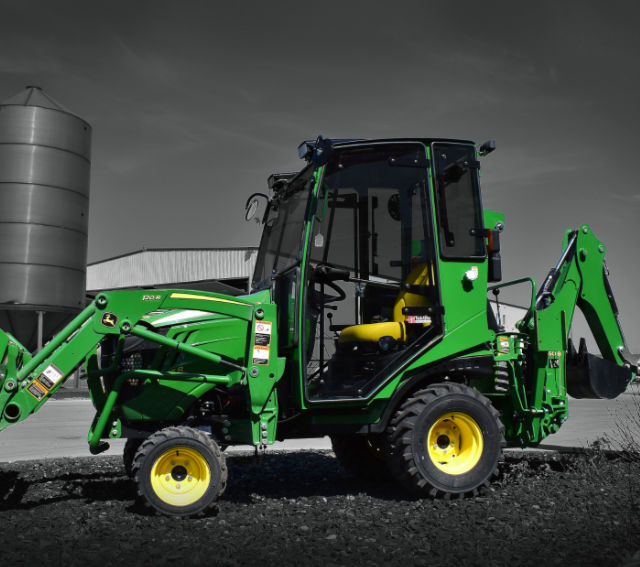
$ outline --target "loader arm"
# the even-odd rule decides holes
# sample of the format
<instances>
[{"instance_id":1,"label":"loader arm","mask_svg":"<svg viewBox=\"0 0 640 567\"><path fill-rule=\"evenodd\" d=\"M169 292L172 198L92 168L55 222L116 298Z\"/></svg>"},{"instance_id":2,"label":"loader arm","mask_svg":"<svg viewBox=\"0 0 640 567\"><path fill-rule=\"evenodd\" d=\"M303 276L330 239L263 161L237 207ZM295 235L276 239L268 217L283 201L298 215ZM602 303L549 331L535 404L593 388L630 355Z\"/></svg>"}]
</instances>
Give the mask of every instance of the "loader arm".
<instances>
[{"instance_id":1,"label":"loader arm","mask_svg":"<svg viewBox=\"0 0 640 567\"><path fill-rule=\"evenodd\" d=\"M34 357L9 334L0 331L0 430L25 419L39 409L87 357L95 353L97 345L109 334L120 338L132 334L205 360L219 368L222 364L237 376L233 381L245 381L246 369L208 350L176 341L155 332L143 321L144 315L159 309L183 308L220 313L252 322L255 306L238 298L226 298L217 294L200 292L196 295L190 295L181 290L154 290L152 291L119 291L102 293L38 353ZM220 385L229 384L232 380L228 375L193 374L144 370L135 370L120 375L106 401L99 410L89 437L91 451L95 453L106 449L99 443L119 393L119 388L126 379L138 374L142 377L153 379L169 377L174 380L187 380Z\"/></svg>"}]
</instances>

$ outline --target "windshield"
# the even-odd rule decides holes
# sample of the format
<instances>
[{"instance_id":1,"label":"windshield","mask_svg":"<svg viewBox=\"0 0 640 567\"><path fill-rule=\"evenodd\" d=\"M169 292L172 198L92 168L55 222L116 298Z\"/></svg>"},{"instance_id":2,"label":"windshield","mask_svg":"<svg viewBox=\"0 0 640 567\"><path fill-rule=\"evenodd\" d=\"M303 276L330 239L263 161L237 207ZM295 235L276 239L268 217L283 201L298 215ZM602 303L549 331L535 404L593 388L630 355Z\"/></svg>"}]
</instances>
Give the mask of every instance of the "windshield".
<instances>
[{"instance_id":1,"label":"windshield","mask_svg":"<svg viewBox=\"0 0 640 567\"><path fill-rule=\"evenodd\" d=\"M297 176L279 193L272 200L267 211L257 260L252 285L254 291L270 287L272 276L296 264L300 258L301 242L305 219L305 213L309 196L313 186L312 168L308 167Z\"/></svg>"},{"instance_id":2,"label":"windshield","mask_svg":"<svg viewBox=\"0 0 640 567\"><path fill-rule=\"evenodd\" d=\"M430 226L424 183L426 172L426 154L424 145L413 143L389 143L343 150L334 154L328 164L323 178L322 211L315 223L312 244L311 261L317 263L326 264L349 270L355 278L366 280L374 279L397 282L407 275L414 265L425 262L426 244L432 240L425 232Z\"/></svg>"}]
</instances>

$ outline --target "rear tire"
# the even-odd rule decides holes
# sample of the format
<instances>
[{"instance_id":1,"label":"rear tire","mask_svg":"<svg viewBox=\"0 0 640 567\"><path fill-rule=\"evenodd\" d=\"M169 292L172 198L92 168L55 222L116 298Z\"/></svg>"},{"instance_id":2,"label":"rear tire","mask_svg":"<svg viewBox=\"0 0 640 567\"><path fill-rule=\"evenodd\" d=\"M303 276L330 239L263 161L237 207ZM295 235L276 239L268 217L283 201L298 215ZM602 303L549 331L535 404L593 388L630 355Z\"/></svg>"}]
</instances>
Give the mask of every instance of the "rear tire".
<instances>
[{"instance_id":1,"label":"rear tire","mask_svg":"<svg viewBox=\"0 0 640 567\"><path fill-rule=\"evenodd\" d=\"M123 452L123 461L126 474L131 478L135 477L132 469L133 465L133 461L136 454L140 446L144 440L143 438L128 438L125 444Z\"/></svg>"},{"instance_id":2,"label":"rear tire","mask_svg":"<svg viewBox=\"0 0 640 567\"><path fill-rule=\"evenodd\" d=\"M134 458L132 468L138 488L138 494L145 504L162 514L172 516L194 516L203 514L214 506L219 497L225 491L227 478L227 469L224 458L217 444L204 432L188 427L167 427L153 434L142 443Z\"/></svg>"},{"instance_id":3,"label":"rear tire","mask_svg":"<svg viewBox=\"0 0 640 567\"><path fill-rule=\"evenodd\" d=\"M346 471L361 479L377 481L388 479L390 475L385 457L384 444L384 438L379 435L339 435L331 436L332 447L337 459Z\"/></svg>"},{"instance_id":4,"label":"rear tire","mask_svg":"<svg viewBox=\"0 0 640 567\"><path fill-rule=\"evenodd\" d=\"M491 478L496 475L505 442L503 433L504 429L498 413L487 398L472 388L456 383L435 384L415 393L404 402L391 421L387 431L389 467L394 477L412 491L421 495L449 499L476 495L480 487L488 485Z\"/></svg>"}]
</instances>

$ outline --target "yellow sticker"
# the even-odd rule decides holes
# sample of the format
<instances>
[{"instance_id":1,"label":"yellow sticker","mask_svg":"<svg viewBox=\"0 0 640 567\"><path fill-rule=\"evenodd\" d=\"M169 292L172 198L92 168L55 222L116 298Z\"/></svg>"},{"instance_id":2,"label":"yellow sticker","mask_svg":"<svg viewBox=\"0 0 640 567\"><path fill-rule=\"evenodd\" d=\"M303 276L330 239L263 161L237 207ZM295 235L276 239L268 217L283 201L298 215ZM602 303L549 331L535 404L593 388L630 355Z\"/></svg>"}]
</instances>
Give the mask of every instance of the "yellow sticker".
<instances>
[{"instance_id":1,"label":"yellow sticker","mask_svg":"<svg viewBox=\"0 0 640 567\"><path fill-rule=\"evenodd\" d=\"M27 389L31 395L33 395L37 400L41 400L45 395L47 393L40 388L36 383L36 380L29 385Z\"/></svg>"}]
</instances>

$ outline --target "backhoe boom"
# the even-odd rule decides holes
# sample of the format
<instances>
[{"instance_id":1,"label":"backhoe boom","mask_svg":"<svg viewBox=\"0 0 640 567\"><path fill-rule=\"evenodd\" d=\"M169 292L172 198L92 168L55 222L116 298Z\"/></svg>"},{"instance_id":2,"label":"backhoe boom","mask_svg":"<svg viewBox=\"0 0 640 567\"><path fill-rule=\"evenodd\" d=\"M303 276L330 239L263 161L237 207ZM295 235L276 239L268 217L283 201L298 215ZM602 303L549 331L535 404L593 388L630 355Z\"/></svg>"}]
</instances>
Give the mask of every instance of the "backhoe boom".
<instances>
[{"instance_id":1,"label":"backhoe boom","mask_svg":"<svg viewBox=\"0 0 640 567\"><path fill-rule=\"evenodd\" d=\"M617 397L638 373L637 357L628 352L618 318L618 311L609 283L605 261L605 246L594 235L586 224L575 230L569 230L565 235L564 252L556 267L549 273L535 300L535 324L529 319L527 328L536 330L535 343L539 352L566 352L567 385L569 394L575 397ZM582 311L602 356L597 357L586 352L586 343L582 340L580 351L576 352L569 335L576 306Z\"/></svg>"}]
</instances>

